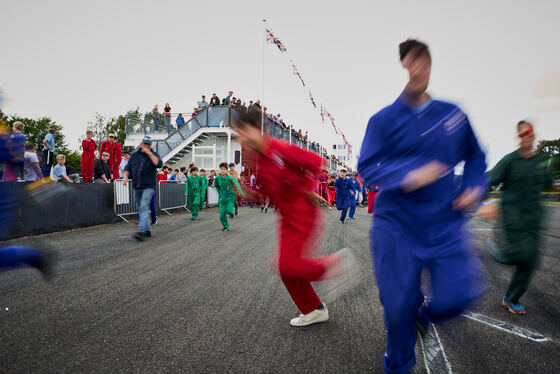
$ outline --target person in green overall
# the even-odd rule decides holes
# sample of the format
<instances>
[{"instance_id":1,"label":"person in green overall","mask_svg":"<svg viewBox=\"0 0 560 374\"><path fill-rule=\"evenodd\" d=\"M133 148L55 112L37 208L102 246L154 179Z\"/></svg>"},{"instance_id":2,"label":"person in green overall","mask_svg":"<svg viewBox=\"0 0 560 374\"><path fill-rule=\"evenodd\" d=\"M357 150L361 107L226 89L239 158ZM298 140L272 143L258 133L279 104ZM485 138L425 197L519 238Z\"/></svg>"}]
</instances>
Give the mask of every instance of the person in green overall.
<instances>
[{"instance_id":1,"label":"person in green overall","mask_svg":"<svg viewBox=\"0 0 560 374\"><path fill-rule=\"evenodd\" d=\"M208 179L206 176L206 170L204 169L200 169L201 185L201 204L200 209L203 209L206 201L206 194L208 186Z\"/></svg>"},{"instance_id":2,"label":"person in green overall","mask_svg":"<svg viewBox=\"0 0 560 374\"><path fill-rule=\"evenodd\" d=\"M525 308L521 305L519 300L527 289L530 278L537 265L543 215L543 209L540 203L540 194L551 185L551 176L547 169L548 162L544 154L533 151L534 137L533 125L525 121L520 121L517 125L518 135L520 139L520 147L515 151L503 157L492 170L490 186L496 186L503 182L503 198L501 204L501 217L497 223L497 229L503 226L503 230L496 230L497 233L503 232L496 245L491 239L487 240L491 255L497 262L508 265L517 266L507 290L500 304L512 313L519 315L526 314ZM479 216L484 219L497 219L500 215L497 203L492 200L484 201L479 211Z\"/></svg>"},{"instance_id":3,"label":"person in green overall","mask_svg":"<svg viewBox=\"0 0 560 374\"><path fill-rule=\"evenodd\" d=\"M222 231L229 231L229 223L227 219L227 214L233 219L234 206L236 199L236 194L233 189L234 187L243 198L243 193L239 184L232 176L228 174L228 164L224 162L220 164L220 174L215 178L214 185L219 195L219 217L223 226Z\"/></svg>"},{"instance_id":4,"label":"person in green overall","mask_svg":"<svg viewBox=\"0 0 560 374\"><path fill-rule=\"evenodd\" d=\"M185 196L187 197L192 215L192 220L198 219L198 213L202 203L201 197L202 195L202 189L203 183L202 179L198 174L198 168L194 166L190 169L190 175L187 179L185 190Z\"/></svg>"}]
</instances>

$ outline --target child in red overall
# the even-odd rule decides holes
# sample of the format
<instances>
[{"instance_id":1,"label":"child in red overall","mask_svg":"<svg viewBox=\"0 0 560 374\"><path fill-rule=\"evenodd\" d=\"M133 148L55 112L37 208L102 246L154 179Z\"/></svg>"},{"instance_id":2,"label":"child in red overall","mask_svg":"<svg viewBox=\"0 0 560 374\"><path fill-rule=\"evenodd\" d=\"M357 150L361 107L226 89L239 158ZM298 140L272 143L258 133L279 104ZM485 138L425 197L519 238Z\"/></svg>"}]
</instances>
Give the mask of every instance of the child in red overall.
<instances>
[{"instance_id":1,"label":"child in red overall","mask_svg":"<svg viewBox=\"0 0 560 374\"><path fill-rule=\"evenodd\" d=\"M92 176L95 158L96 142L92 139L93 135L93 132L89 130L86 133L86 138L82 142L82 148L83 150L80 163L81 171L83 179L83 183L92 183Z\"/></svg>"},{"instance_id":2,"label":"child in red overall","mask_svg":"<svg viewBox=\"0 0 560 374\"><path fill-rule=\"evenodd\" d=\"M324 200L314 192L315 177L321 168L323 161L318 155L287 143L261 135L260 112L241 113L234 125L241 143L244 147L248 147L257 152L257 169L263 193L269 196L280 212L279 233L278 268L281 278L291 297L301 312L299 316L290 321L291 326L304 326L329 320L328 310L315 291L311 283L337 276L343 272L346 260L344 252L318 258L313 256L313 244L317 243L318 231L321 226L321 214L317 204Z\"/></svg>"},{"instance_id":3,"label":"child in red overall","mask_svg":"<svg viewBox=\"0 0 560 374\"><path fill-rule=\"evenodd\" d=\"M334 181L334 178L330 177L327 186L327 201L328 199L329 208L332 207L336 200L336 189Z\"/></svg>"}]
</instances>

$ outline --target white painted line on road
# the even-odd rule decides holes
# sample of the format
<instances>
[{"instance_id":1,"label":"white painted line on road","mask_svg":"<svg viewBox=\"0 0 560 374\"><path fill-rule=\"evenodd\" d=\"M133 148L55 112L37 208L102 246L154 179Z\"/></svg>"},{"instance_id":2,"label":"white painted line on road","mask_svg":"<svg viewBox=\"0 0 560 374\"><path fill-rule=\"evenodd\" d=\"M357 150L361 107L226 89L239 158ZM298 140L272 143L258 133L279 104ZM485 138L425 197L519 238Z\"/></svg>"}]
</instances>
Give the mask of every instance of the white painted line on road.
<instances>
[{"instance_id":1,"label":"white painted line on road","mask_svg":"<svg viewBox=\"0 0 560 374\"><path fill-rule=\"evenodd\" d=\"M521 337L537 342L544 342L551 341L551 339L539 333L535 332L501 321L488 317L484 315L472 312L467 312L462 315L468 318L482 323L496 328Z\"/></svg>"},{"instance_id":2,"label":"white painted line on road","mask_svg":"<svg viewBox=\"0 0 560 374\"><path fill-rule=\"evenodd\" d=\"M426 367L428 374L452 374L451 366L447 359L444 349L436 329L434 325L430 323L430 327L427 334L420 339L421 346L424 356L425 367Z\"/></svg>"}]
</instances>

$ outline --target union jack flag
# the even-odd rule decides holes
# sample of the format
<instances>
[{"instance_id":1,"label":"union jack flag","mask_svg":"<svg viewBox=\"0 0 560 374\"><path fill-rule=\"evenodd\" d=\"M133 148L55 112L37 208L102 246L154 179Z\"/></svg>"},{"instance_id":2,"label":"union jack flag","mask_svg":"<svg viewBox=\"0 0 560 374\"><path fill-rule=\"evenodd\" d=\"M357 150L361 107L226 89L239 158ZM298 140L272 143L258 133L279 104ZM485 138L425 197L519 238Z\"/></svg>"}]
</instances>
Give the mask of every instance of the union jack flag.
<instances>
[{"instance_id":1,"label":"union jack flag","mask_svg":"<svg viewBox=\"0 0 560 374\"><path fill-rule=\"evenodd\" d=\"M287 50L283 43L273 34L271 30L267 28L266 31L266 40L268 43L272 43L276 45L281 52L287 52Z\"/></svg>"},{"instance_id":2,"label":"union jack flag","mask_svg":"<svg viewBox=\"0 0 560 374\"><path fill-rule=\"evenodd\" d=\"M305 88L305 84L298 70L294 64L293 63L291 59L290 61L292 65L293 74L298 76L301 81L302 84Z\"/></svg>"}]
</instances>

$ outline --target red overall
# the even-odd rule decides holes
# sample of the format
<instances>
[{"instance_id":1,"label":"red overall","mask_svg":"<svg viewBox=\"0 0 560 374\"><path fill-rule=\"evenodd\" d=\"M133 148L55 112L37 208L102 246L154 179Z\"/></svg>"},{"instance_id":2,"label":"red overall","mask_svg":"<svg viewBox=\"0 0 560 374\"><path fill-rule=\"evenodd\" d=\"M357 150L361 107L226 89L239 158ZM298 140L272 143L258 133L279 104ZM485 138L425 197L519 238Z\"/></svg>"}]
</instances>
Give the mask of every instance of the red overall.
<instances>
[{"instance_id":1,"label":"red overall","mask_svg":"<svg viewBox=\"0 0 560 374\"><path fill-rule=\"evenodd\" d=\"M367 195L368 213L372 214L374 210L375 198L378 193L377 191L369 191L368 190Z\"/></svg>"},{"instance_id":2,"label":"red overall","mask_svg":"<svg viewBox=\"0 0 560 374\"><path fill-rule=\"evenodd\" d=\"M94 140L90 140L84 139L82 142L82 147L83 151L82 153L80 166L83 179L83 183L88 183L92 182L92 178L95 156L96 144Z\"/></svg>"},{"instance_id":3,"label":"red overall","mask_svg":"<svg viewBox=\"0 0 560 374\"><path fill-rule=\"evenodd\" d=\"M329 206L333 206L333 204L336 200L336 188L333 181L333 183L329 183L327 186L327 199L329 203Z\"/></svg>"},{"instance_id":4,"label":"red overall","mask_svg":"<svg viewBox=\"0 0 560 374\"><path fill-rule=\"evenodd\" d=\"M306 314L316 309L322 304L311 283L322 279L327 268L336 259L331 256L319 258L312 258L316 243L321 243L317 239L322 219L319 208L312 203L305 192L314 190L315 178L323 162L320 156L293 145L291 145L268 137L268 145L266 150L257 157L257 170L263 191L267 195L269 195L278 208L280 214L279 229L278 270L285 286L301 313Z\"/></svg>"},{"instance_id":5,"label":"red overall","mask_svg":"<svg viewBox=\"0 0 560 374\"><path fill-rule=\"evenodd\" d=\"M109 153L110 157L107 163L112 175L112 179L119 179L120 175L119 174L118 169L121 163L122 151L121 145L116 141L112 143L108 141L102 143L100 150L100 156L104 152Z\"/></svg>"}]
</instances>

